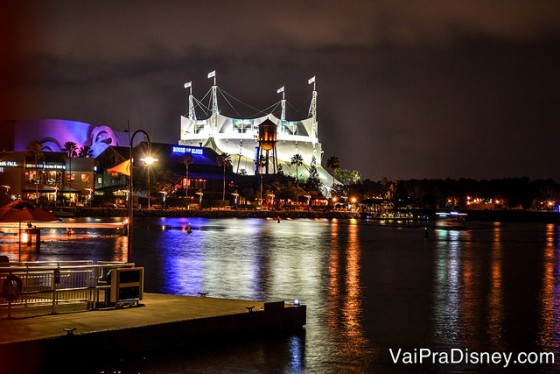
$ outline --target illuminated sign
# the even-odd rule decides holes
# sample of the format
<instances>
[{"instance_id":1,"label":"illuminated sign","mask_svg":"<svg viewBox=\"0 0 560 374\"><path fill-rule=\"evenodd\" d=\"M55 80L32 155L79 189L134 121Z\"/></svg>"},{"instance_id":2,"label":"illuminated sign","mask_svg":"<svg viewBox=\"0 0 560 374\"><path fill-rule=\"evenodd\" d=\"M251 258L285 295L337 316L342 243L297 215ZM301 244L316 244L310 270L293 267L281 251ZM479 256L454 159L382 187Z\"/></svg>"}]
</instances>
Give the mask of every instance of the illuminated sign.
<instances>
[{"instance_id":1,"label":"illuminated sign","mask_svg":"<svg viewBox=\"0 0 560 374\"><path fill-rule=\"evenodd\" d=\"M0 161L0 166L11 167L18 167L18 163L13 161Z\"/></svg>"},{"instance_id":2,"label":"illuminated sign","mask_svg":"<svg viewBox=\"0 0 560 374\"><path fill-rule=\"evenodd\" d=\"M183 147L174 146L172 149L172 152L175 153L179 153L184 154L188 153L196 155L203 155L203 149L199 148Z\"/></svg>"},{"instance_id":3,"label":"illuminated sign","mask_svg":"<svg viewBox=\"0 0 560 374\"><path fill-rule=\"evenodd\" d=\"M24 166L27 168L47 169L56 169L60 170L65 169L65 165L61 164L48 163L40 164L36 164L38 165L28 163Z\"/></svg>"}]
</instances>

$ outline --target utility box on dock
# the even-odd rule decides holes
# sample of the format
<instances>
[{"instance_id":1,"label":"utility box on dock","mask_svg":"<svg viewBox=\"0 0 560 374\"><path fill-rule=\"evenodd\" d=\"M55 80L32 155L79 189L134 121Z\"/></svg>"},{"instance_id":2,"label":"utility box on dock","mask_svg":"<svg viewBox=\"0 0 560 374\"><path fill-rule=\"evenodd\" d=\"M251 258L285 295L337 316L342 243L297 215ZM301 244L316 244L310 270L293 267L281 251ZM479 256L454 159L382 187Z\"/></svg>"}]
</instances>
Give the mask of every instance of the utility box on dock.
<instances>
[{"instance_id":1,"label":"utility box on dock","mask_svg":"<svg viewBox=\"0 0 560 374\"><path fill-rule=\"evenodd\" d=\"M110 302L116 304L131 304L136 303L143 298L144 272L144 267L135 267L133 268L120 268L112 270L108 276L110 279Z\"/></svg>"}]
</instances>

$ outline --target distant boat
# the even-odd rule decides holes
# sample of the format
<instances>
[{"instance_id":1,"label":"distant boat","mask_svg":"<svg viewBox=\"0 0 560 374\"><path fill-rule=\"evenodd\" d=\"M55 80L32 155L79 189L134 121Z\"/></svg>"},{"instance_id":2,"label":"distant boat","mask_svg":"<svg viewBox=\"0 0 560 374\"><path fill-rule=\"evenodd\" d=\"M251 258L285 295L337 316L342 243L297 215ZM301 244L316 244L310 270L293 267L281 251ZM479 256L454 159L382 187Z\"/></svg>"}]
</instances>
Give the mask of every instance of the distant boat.
<instances>
[{"instance_id":1,"label":"distant boat","mask_svg":"<svg viewBox=\"0 0 560 374\"><path fill-rule=\"evenodd\" d=\"M457 230L466 229L466 224L465 220L467 215L468 214L455 211L448 212L436 212L436 219L435 224L436 228L444 229Z\"/></svg>"},{"instance_id":2,"label":"distant boat","mask_svg":"<svg viewBox=\"0 0 560 374\"><path fill-rule=\"evenodd\" d=\"M71 212L63 210L54 210L49 212L53 213L52 214L58 217L73 217L75 216L73 212Z\"/></svg>"}]
</instances>

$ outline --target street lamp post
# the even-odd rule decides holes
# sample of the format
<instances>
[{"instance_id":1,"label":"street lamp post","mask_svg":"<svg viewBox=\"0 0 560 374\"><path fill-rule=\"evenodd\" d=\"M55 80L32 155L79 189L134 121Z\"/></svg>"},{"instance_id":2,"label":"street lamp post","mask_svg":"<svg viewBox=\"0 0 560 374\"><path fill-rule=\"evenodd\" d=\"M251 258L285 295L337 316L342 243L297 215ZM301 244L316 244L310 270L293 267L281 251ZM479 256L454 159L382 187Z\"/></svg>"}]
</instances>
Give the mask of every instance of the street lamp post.
<instances>
[{"instance_id":1,"label":"street lamp post","mask_svg":"<svg viewBox=\"0 0 560 374\"><path fill-rule=\"evenodd\" d=\"M147 169L147 192L148 206L148 210L151 209L151 205L150 176L150 166L155 162L159 160L154 158L150 155L146 157L141 159L141 161L145 162Z\"/></svg>"},{"instance_id":2,"label":"street lamp post","mask_svg":"<svg viewBox=\"0 0 560 374\"><path fill-rule=\"evenodd\" d=\"M200 196L199 197L199 209L202 209L202 199L204 194L201 188L200 190L196 192L196 195Z\"/></svg>"},{"instance_id":3,"label":"street lamp post","mask_svg":"<svg viewBox=\"0 0 560 374\"><path fill-rule=\"evenodd\" d=\"M11 187L10 185L1 185L1 187L6 189L6 193L8 201L9 200L11 200L10 196L9 191Z\"/></svg>"},{"instance_id":4,"label":"street lamp post","mask_svg":"<svg viewBox=\"0 0 560 374\"><path fill-rule=\"evenodd\" d=\"M166 199L167 191L162 191L164 190L160 191L159 191L163 196L163 208L166 209Z\"/></svg>"},{"instance_id":5,"label":"street lamp post","mask_svg":"<svg viewBox=\"0 0 560 374\"><path fill-rule=\"evenodd\" d=\"M91 209L92 205L92 195L93 189L91 188L85 188L89 193L89 198L88 196L89 202L89 206Z\"/></svg>"},{"instance_id":6,"label":"street lamp post","mask_svg":"<svg viewBox=\"0 0 560 374\"><path fill-rule=\"evenodd\" d=\"M130 172L129 184L128 221L128 243L127 262L132 262L133 259L132 255L133 239L133 200L134 202L133 193L133 168L134 162L132 154L132 150L134 138L138 133L143 133L148 143L148 156L151 152L151 142L148 134L143 130L136 130L132 135L130 139L129 148ZM151 158L150 156L147 157Z\"/></svg>"}]
</instances>

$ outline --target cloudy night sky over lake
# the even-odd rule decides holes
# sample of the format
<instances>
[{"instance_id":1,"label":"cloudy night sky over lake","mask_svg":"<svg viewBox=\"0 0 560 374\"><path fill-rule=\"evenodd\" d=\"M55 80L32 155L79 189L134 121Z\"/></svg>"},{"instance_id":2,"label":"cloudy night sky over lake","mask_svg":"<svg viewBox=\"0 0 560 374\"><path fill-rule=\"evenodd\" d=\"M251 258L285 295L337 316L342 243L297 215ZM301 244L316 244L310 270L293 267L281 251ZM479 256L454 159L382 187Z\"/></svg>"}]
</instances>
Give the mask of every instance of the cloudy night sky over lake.
<instances>
[{"instance_id":1,"label":"cloudy night sky over lake","mask_svg":"<svg viewBox=\"0 0 560 374\"><path fill-rule=\"evenodd\" d=\"M219 99L221 113L232 117L261 116L260 111L281 101L277 89L285 85L288 121L307 117L312 91L307 79L317 76L319 135L325 152L323 162L331 156L339 157L342 169L359 170L363 179L462 178L489 179L507 177L551 178L560 183L560 2L556 1L249 1L7 1L0 4L0 30L2 34L0 82L0 120L56 118L108 125L116 130L141 129L147 131L154 142L177 143L180 136L180 117L188 111L188 92L182 85L192 80L194 94L200 101L213 84L206 74L215 69L219 88L232 96Z\"/></svg>"}]
</instances>

